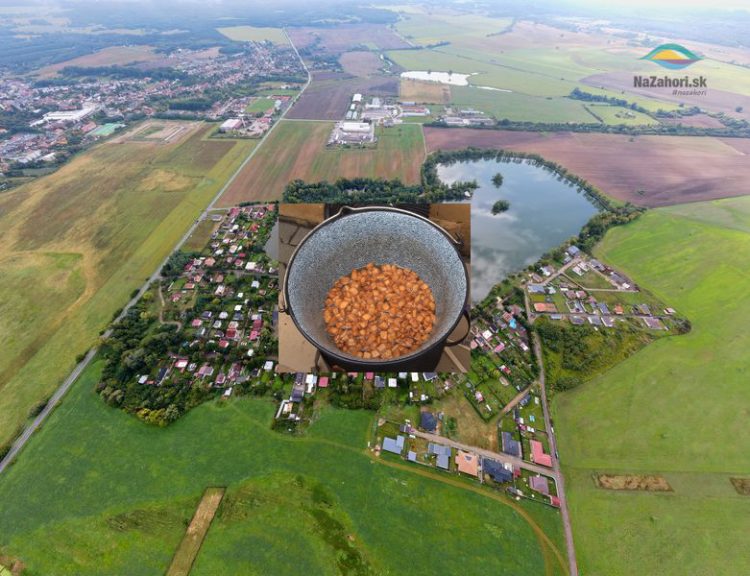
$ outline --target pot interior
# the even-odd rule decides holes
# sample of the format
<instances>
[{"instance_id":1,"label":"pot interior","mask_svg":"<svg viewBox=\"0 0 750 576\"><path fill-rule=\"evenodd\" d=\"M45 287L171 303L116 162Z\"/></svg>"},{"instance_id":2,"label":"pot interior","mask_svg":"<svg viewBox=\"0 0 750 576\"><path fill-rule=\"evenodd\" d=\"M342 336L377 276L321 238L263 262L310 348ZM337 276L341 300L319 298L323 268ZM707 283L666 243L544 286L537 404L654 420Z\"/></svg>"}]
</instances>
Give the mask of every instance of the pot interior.
<instances>
[{"instance_id":1,"label":"pot interior","mask_svg":"<svg viewBox=\"0 0 750 576\"><path fill-rule=\"evenodd\" d=\"M419 348L403 358L416 355L445 339L456 325L467 300L468 285L464 265L453 243L438 226L408 213L395 210L356 211L326 222L309 234L299 246L287 270L287 306L299 329L320 349L343 358L370 364L393 362L396 358L378 361L349 355L339 350L327 334L322 314L327 294L336 280L371 262L377 265L393 264L414 270L432 291L436 306L436 323L430 336Z\"/></svg>"}]
</instances>

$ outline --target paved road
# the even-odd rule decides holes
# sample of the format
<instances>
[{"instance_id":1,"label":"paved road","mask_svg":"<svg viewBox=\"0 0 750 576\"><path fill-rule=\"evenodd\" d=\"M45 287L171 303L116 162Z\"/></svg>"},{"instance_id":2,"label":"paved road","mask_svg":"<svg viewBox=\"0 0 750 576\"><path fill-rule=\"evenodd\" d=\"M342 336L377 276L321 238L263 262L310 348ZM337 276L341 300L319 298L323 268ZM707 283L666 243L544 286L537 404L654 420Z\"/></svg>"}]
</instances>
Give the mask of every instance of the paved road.
<instances>
[{"instance_id":1,"label":"paved road","mask_svg":"<svg viewBox=\"0 0 750 576\"><path fill-rule=\"evenodd\" d=\"M540 285L545 285L547 284L562 274L568 269L572 267L581 262L580 256L576 256L576 257L566 264L565 264L553 273L548 277L544 278Z\"/></svg>"},{"instance_id":2,"label":"paved road","mask_svg":"<svg viewBox=\"0 0 750 576\"><path fill-rule=\"evenodd\" d=\"M532 331L533 348L539 367L539 380L543 413L552 460L555 480L557 484L557 489L565 537L570 576L578 576L578 570L569 511L565 494L564 477L562 473L557 455L557 449L556 438L550 417L546 389L545 374L541 344L538 337ZM529 311L527 302L527 316Z\"/></svg>"},{"instance_id":3,"label":"paved road","mask_svg":"<svg viewBox=\"0 0 750 576\"><path fill-rule=\"evenodd\" d=\"M412 429L410 433L418 437L424 438L429 441L453 447L454 448L476 453L482 456L528 470L535 473L555 477L555 471L549 468L525 461L520 458L512 456L507 454L499 453L458 442L439 435L433 434ZM556 483L558 478L555 478Z\"/></svg>"},{"instance_id":4,"label":"paved road","mask_svg":"<svg viewBox=\"0 0 750 576\"><path fill-rule=\"evenodd\" d=\"M274 123L261 140L217 193L201 214L185 233L170 253L141 287L138 292L123 308L115 322L123 318L131 308L153 284L161 279L161 270L173 253L179 250L194 232L200 222L209 216L209 212L216 211L215 204L228 188L237 176L249 162L268 137L284 117L311 82L311 75L296 47L287 35L291 45L301 62L307 75L307 81L288 107L281 114L278 121ZM59 403L82 372L91 362L98 351L98 347L93 347L49 399L45 407L33 421L14 442L6 456L0 462L0 475L6 469L20 452L35 432ZM111 329L107 329L103 334L104 338L111 336Z\"/></svg>"}]
</instances>

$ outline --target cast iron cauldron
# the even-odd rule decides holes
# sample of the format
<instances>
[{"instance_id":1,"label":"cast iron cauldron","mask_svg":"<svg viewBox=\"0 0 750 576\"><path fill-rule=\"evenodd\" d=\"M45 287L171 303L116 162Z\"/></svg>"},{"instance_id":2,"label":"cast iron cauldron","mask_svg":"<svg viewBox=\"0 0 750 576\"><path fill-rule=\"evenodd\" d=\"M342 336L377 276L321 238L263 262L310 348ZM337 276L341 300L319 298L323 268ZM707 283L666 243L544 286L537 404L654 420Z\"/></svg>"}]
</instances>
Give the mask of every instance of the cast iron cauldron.
<instances>
[{"instance_id":1,"label":"cast iron cauldron","mask_svg":"<svg viewBox=\"0 0 750 576\"><path fill-rule=\"evenodd\" d=\"M345 207L310 231L293 252L287 267L283 285L284 308L305 338L315 346L329 366L337 366L345 370L393 372L398 371L434 371L446 345L455 345L464 340L450 341L449 336L464 316L469 322L468 307L469 286L468 274L458 251L458 244L444 229L425 218L397 208L374 206L361 208ZM415 271L430 287L436 303L436 321L431 335L418 349L404 356L380 360L359 358L339 350L326 332L323 314L325 299L335 280L369 264L395 264Z\"/></svg>"}]
</instances>

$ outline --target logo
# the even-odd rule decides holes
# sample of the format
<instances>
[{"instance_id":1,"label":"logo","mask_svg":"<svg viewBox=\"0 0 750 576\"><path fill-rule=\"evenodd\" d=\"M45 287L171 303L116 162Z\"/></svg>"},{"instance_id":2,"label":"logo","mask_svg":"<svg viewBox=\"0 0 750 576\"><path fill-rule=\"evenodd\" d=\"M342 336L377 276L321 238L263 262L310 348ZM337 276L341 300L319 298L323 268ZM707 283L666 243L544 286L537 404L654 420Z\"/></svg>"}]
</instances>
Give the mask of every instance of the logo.
<instances>
[{"instance_id":1,"label":"logo","mask_svg":"<svg viewBox=\"0 0 750 576\"><path fill-rule=\"evenodd\" d=\"M667 69L676 70L685 68L702 59L702 58L692 52L679 44L669 43L667 44L662 44L640 59L651 61Z\"/></svg>"}]
</instances>

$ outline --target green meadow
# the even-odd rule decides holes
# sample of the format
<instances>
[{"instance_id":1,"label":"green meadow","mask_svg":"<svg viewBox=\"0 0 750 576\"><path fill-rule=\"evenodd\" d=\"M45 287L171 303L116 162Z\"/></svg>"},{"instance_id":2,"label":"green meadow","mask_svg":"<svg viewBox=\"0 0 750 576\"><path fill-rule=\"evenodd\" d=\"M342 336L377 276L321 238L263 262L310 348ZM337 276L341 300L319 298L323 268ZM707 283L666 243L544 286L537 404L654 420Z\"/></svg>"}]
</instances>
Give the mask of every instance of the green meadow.
<instances>
[{"instance_id":1,"label":"green meadow","mask_svg":"<svg viewBox=\"0 0 750 576\"><path fill-rule=\"evenodd\" d=\"M572 122L591 123L598 122L596 118L586 110L582 102L567 98L531 96L515 92L503 92L482 89L471 86L456 86L451 88L452 102L461 107L472 107L490 114L499 120L506 119L514 121L557 122Z\"/></svg>"},{"instance_id":2,"label":"green meadow","mask_svg":"<svg viewBox=\"0 0 750 576\"><path fill-rule=\"evenodd\" d=\"M747 433L750 372L750 198L745 197L652 210L634 223L610 231L597 250L597 256L628 274L691 321L693 330L687 335L662 338L594 380L556 397L553 406L561 460L566 477L578 558L584 575L647 574L738 574L750 572L750 558L744 553L750 522L750 499L735 492L730 477L750 477L750 438ZM591 476L601 473L662 474L674 489L669 493L638 493L597 489Z\"/></svg>"},{"instance_id":3,"label":"green meadow","mask_svg":"<svg viewBox=\"0 0 750 576\"><path fill-rule=\"evenodd\" d=\"M234 26L232 27L225 27L217 28L217 31L231 40L241 42L255 42L270 41L277 44L288 44L288 39L282 28L243 26Z\"/></svg>"},{"instance_id":4,"label":"green meadow","mask_svg":"<svg viewBox=\"0 0 750 576\"><path fill-rule=\"evenodd\" d=\"M5 348L0 356L0 448L8 444L40 403L44 402L73 368L76 356L90 348L115 312L128 301L129 295L151 275L206 205L255 145L252 141L207 140L208 127L201 127L179 144L136 143L102 144L79 156L55 172L5 194L0 199L0 264L4 273L0 277L0 337Z\"/></svg>"},{"instance_id":5,"label":"green meadow","mask_svg":"<svg viewBox=\"0 0 750 576\"><path fill-rule=\"evenodd\" d=\"M273 432L269 427L276 405L264 399L243 398L203 404L167 429L152 427L102 403L93 389L102 365L97 361L85 372L56 411L0 481L0 554L23 560L31 574L115 574L150 575L164 573L206 486L227 486L227 492L194 565L193 574L356 574L402 574L406 565L410 574L563 574L565 562L561 554L561 524L556 510L531 503L519 504L473 483L398 461L374 458L366 449L373 413L325 409L303 438Z\"/></svg>"}]
</instances>

